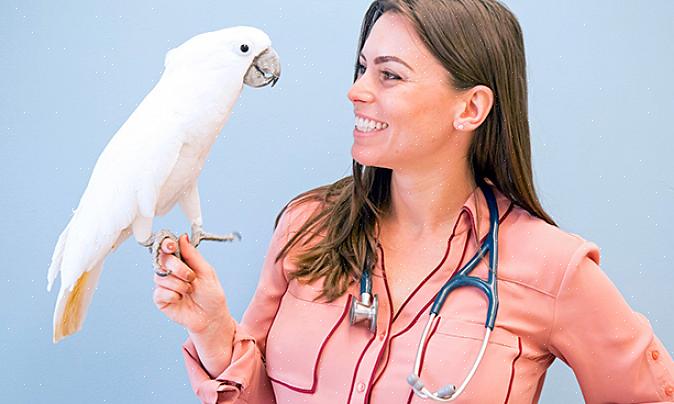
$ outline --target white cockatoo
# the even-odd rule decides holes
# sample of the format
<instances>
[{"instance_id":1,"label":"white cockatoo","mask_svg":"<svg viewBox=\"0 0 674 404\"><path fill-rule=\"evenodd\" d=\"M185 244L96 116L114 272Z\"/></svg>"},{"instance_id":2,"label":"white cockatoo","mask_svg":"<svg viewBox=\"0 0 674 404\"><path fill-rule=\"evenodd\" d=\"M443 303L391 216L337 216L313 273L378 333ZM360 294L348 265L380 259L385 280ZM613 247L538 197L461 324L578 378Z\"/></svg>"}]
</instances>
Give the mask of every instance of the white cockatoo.
<instances>
[{"instance_id":1,"label":"white cockatoo","mask_svg":"<svg viewBox=\"0 0 674 404\"><path fill-rule=\"evenodd\" d=\"M197 180L211 147L226 121L245 84L256 88L276 83L280 74L279 60L267 34L257 28L240 26L199 34L167 52L161 78L108 143L97 161L88 184L72 217L58 239L48 271L48 292L52 287L57 275L61 273L61 282L53 319L53 343L80 330L103 268L105 258L133 233L136 240L146 246L156 244L152 230L153 217L168 213L178 201L191 224L192 236L190 241L196 245L199 240L213 236L203 232L201 211ZM233 235L212 238L223 240L231 240Z\"/></svg>"}]
</instances>

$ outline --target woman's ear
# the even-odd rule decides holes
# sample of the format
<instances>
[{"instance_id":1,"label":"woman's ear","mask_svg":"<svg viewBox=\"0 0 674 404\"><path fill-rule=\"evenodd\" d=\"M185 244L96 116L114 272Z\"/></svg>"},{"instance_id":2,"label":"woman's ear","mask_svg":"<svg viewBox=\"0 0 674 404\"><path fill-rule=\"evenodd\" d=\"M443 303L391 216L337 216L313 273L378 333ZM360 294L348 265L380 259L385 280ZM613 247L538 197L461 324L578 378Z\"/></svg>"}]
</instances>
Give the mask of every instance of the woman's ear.
<instances>
[{"instance_id":1,"label":"woman's ear","mask_svg":"<svg viewBox=\"0 0 674 404\"><path fill-rule=\"evenodd\" d=\"M494 102L494 97L493 92L489 87L482 85L478 85L470 89L466 90L462 96L464 108L454 120L454 125L457 129L467 131L472 131L479 127L489 114Z\"/></svg>"}]
</instances>

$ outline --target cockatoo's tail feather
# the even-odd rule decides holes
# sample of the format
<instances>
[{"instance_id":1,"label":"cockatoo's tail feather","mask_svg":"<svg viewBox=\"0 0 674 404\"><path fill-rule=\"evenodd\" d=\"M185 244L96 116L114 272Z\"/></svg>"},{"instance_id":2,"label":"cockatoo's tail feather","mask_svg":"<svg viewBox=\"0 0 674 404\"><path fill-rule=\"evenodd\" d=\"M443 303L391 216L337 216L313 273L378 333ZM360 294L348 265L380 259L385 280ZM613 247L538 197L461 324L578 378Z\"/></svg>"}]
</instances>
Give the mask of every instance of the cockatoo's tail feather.
<instances>
[{"instance_id":1,"label":"cockatoo's tail feather","mask_svg":"<svg viewBox=\"0 0 674 404\"><path fill-rule=\"evenodd\" d=\"M63 316L57 324L54 330L54 342L56 342L64 337L76 332L81 328L83 317L82 307L83 295L84 294L88 283L89 273L85 272L77 281L72 291L70 292L65 305Z\"/></svg>"},{"instance_id":2,"label":"cockatoo's tail feather","mask_svg":"<svg viewBox=\"0 0 674 404\"><path fill-rule=\"evenodd\" d=\"M52 257L51 264L48 270L48 282L47 291L50 292L52 288L54 282L59 273L63 255L64 248L67 238L68 231L70 226L70 221L59 237Z\"/></svg>"},{"instance_id":3,"label":"cockatoo's tail feather","mask_svg":"<svg viewBox=\"0 0 674 404\"><path fill-rule=\"evenodd\" d=\"M103 268L103 263L102 261L89 271L84 272L77 280L71 288L67 288L62 285L53 319L53 342L55 343L64 338L80 330L84 322L91 301L96 290L96 286Z\"/></svg>"}]
</instances>

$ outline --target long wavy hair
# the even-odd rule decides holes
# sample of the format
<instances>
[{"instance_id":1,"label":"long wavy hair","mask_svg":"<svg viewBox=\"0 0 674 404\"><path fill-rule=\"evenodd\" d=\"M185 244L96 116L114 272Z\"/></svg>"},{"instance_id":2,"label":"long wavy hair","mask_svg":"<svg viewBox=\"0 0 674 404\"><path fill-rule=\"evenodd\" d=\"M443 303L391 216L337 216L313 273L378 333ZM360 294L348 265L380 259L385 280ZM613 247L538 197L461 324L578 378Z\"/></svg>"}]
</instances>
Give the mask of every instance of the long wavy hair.
<instances>
[{"instance_id":1,"label":"long wavy hair","mask_svg":"<svg viewBox=\"0 0 674 404\"><path fill-rule=\"evenodd\" d=\"M380 16L387 12L399 13L410 21L425 45L450 74L451 84L456 90L466 90L478 85L488 86L494 92L494 104L484 122L476 129L469 151L469 161L475 181L487 179L501 192L526 211L552 225L556 225L540 204L533 185L528 117L526 68L523 37L519 23L510 10L497 0L376 0L369 7L364 17L357 49L354 82L358 79L358 57L374 24ZM312 189L293 198L277 215L276 224L288 206L313 201L319 206L288 241L276 257L277 262L300 242L309 243L320 234L318 242L294 257L297 268L289 276L309 283L324 277L323 289L319 297L332 301L343 294L351 284L359 279L364 269L371 270L376 263L376 222L390 208L391 169L364 166L353 160L353 174L331 184Z\"/></svg>"}]
</instances>

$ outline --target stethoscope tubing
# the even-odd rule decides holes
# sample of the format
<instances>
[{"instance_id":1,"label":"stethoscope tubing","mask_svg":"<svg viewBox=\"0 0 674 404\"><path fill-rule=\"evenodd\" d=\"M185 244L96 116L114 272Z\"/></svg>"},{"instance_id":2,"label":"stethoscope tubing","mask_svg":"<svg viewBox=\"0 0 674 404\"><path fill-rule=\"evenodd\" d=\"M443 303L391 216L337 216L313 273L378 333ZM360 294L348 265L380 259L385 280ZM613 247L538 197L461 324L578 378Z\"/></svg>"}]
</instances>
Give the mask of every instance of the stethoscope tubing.
<instances>
[{"instance_id":1,"label":"stethoscope tubing","mask_svg":"<svg viewBox=\"0 0 674 404\"><path fill-rule=\"evenodd\" d=\"M429 333L439 319L435 314L431 314L422 334L420 342L418 346L413 373L408 376L407 380L416 395L424 399L429 398L437 401L448 402L456 400L465 389L475 373L484 355L492 329L485 325L485 332L480 349L471 369L458 389L452 384L445 385L434 393L429 390L425 386L419 377L421 361L423 356L423 348L426 344L429 338Z\"/></svg>"},{"instance_id":2,"label":"stethoscope tubing","mask_svg":"<svg viewBox=\"0 0 674 404\"><path fill-rule=\"evenodd\" d=\"M486 184L480 183L481 188L487 200L489 209L490 227L486 239L469 262L447 281L436 297L432 307L429 320L424 330L419 344L412 374L408 376L407 380L416 395L423 398L429 398L437 401L448 402L457 399L464 390L474 375L485 353L489 338L494 327L498 308L498 298L496 285L498 256L497 252L498 246L497 242L499 222L497 205L493 193ZM453 384L445 385L434 393L427 389L420 377L420 366L423 354L423 348L426 344L433 324L439 319L438 314L449 293L455 289L464 286L474 286L483 292L488 300L487 318L485 322L485 332L480 350L471 369L457 390ZM489 251L489 268L487 281L469 274L483 259Z\"/></svg>"},{"instance_id":3,"label":"stethoscope tubing","mask_svg":"<svg viewBox=\"0 0 674 404\"><path fill-rule=\"evenodd\" d=\"M472 286L481 290L486 296L488 300L488 313L485 326L493 330L498 309L498 297L496 283L496 278L498 258L498 252L497 237L499 224L498 221L498 212L493 193L486 185L480 184L481 188L488 202L490 219L490 228L486 238L476 253L467 264L448 280L439 292L434 301L431 311L432 314L438 314L450 292L457 288L465 286ZM481 261L488 252L490 252L489 257L489 269L487 281L475 276L468 275Z\"/></svg>"},{"instance_id":4,"label":"stethoscope tubing","mask_svg":"<svg viewBox=\"0 0 674 404\"><path fill-rule=\"evenodd\" d=\"M418 346L413 369L413 373L408 376L407 380L417 396L445 402L456 400L464 390L475 373L484 355L492 331L494 327L499 304L497 289L498 239L498 230L499 226L498 207L492 190L483 182L478 183L486 198L489 211L490 228L485 239L469 262L447 281L435 297L430 313L429 319L424 329ZM430 336L430 331L440 318L439 313L449 294L454 290L466 286L472 286L482 291L488 299L487 317L485 323L485 332L480 350L471 369L458 389L452 384L445 385L434 393L427 389L420 378L421 362L423 355L423 348L426 344ZM372 280L369 268L364 268L360 284L360 290L363 302L358 302L354 297L350 318L352 324L365 320L370 320L370 330L376 333L377 296L372 296ZM469 275L489 252L489 269L486 281L476 276ZM375 304L369 303L372 298Z\"/></svg>"}]
</instances>

